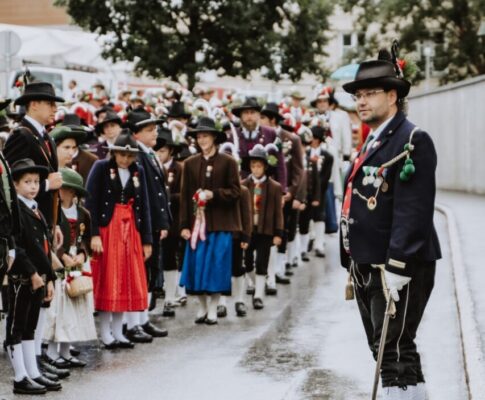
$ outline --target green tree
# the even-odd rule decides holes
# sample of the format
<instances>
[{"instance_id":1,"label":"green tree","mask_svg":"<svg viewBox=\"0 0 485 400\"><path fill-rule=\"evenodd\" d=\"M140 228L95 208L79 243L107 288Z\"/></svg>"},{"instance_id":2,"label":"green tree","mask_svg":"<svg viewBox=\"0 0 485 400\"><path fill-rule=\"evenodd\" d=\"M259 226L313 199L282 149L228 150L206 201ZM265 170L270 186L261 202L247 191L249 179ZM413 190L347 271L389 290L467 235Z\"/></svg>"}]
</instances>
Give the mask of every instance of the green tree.
<instances>
[{"instance_id":1,"label":"green tree","mask_svg":"<svg viewBox=\"0 0 485 400\"><path fill-rule=\"evenodd\" d=\"M370 1L362 0L338 0L345 11L351 11L358 16L356 27L363 32L367 32L367 41L363 50L366 55L376 55L379 46L390 46L392 38L399 38L402 53L413 53L421 70L419 78L423 79L425 68L425 59L423 55L423 44L434 43L435 54L432 59L434 70L445 72L441 77L441 83L453 82L485 73L485 38L478 36L479 27L485 11L485 0L374 0ZM371 29L373 23L380 25L380 29L376 32Z\"/></svg>"},{"instance_id":2,"label":"green tree","mask_svg":"<svg viewBox=\"0 0 485 400\"><path fill-rule=\"evenodd\" d=\"M75 23L87 30L110 37L104 46L104 56L116 61L123 60L135 62L135 71L157 78L168 77L178 81L184 75L190 88L195 84L197 71L214 70L220 75L247 77L252 71L261 70L265 76L275 80L287 77L297 81L304 72L325 75L322 59L326 55L323 48L327 41L325 33L329 28L327 18L333 12L333 3L329 0L107 0L56 0L56 5L65 7Z\"/></svg>"}]
</instances>

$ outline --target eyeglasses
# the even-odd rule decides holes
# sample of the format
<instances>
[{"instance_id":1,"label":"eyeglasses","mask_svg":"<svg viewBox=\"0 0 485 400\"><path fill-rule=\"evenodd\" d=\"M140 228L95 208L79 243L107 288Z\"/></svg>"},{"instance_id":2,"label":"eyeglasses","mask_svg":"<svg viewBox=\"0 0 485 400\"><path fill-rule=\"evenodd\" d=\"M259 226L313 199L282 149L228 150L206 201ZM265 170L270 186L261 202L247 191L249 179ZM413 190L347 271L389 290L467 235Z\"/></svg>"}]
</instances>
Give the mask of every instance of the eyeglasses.
<instances>
[{"instance_id":1,"label":"eyeglasses","mask_svg":"<svg viewBox=\"0 0 485 400\"><path fill-rule=\"evenodd\" d=\"M362 92L356 93L352 95L351 96L354 101L358 101L362 99L366 100L373 97L377 94L383 92L385 92L385 90L381 89L377 90L373 90L365 92Z\"/></svg>"}]
</instances>

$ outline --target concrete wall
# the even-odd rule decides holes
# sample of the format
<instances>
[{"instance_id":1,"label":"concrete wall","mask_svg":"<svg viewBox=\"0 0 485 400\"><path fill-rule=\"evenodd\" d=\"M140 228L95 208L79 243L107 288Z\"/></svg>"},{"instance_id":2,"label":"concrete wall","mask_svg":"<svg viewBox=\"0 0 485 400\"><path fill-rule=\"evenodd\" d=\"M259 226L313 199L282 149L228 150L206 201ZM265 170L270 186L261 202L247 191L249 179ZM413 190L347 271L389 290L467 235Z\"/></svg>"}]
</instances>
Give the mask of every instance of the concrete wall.
<instances>
[{"instance_id":1,"label":"concrete wall","mask_svg":"<svg viewBox=\"0 0 485 400\"><path fill-rule=\"evenodd\" d=\"M429 92L411 96L409 102L409 119L425 130L433 137L438 155L438 162L437 183L439 188L464 191L485 194L485 74L475 78L454 84L445 86Z\"/></svg>"}]
</instances>

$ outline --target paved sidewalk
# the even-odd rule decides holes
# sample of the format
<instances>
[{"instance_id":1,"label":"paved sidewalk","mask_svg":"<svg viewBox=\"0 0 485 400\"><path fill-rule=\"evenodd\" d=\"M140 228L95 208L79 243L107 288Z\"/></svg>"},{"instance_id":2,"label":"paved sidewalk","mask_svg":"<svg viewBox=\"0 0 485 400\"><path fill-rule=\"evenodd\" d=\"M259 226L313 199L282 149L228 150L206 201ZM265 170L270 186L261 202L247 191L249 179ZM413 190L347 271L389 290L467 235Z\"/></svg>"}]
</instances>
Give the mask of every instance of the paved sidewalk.
<instances>
[{"instance_id":1,"label":"paved sidewalk","mask_svg":"<svg viewBox=\"0 0 485 400\"><path fill-rule=\"evenodd\" d=\"M460 238L460 242L463 258L468 276L468 280L475 308L475 313L479 331L482 339L482 350L485 350L483 339L485 336L485 292L484 288L485 276L485 271L483 263L485 248L485 196L449 191L438 191L436 202L447 206L454 213Z\"/></svg>"}]
</instances>

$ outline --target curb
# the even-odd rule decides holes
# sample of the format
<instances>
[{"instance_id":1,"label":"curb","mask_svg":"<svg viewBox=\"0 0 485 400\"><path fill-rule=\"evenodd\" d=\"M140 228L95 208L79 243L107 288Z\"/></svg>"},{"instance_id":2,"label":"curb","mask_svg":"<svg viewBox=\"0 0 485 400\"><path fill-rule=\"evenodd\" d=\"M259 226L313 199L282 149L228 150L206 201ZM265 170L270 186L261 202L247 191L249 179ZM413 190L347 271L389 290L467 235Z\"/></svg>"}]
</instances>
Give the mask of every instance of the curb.
<instances>
[{"instance_id":1,"label":"curb","mask_svg":"<svg viewBox=\"0 0 485 400\"><path fill-rule=\"evenodd\" d=\"M435 209L444 215L447 221L448 232L450 243L451 260L455 291L455 296L460 329L460 336L462 348L462 353L464 362L465 376L468 392L468 398L475 400L485 400L485 362L480 335L475 317L475 307L471 295L466 268L463 258L457 223L453 212L450 208L443 204L436 204Z\"/></svg>"}]
</instances>

